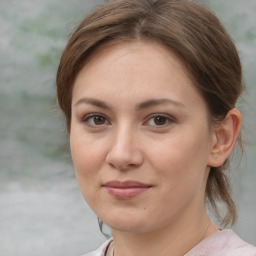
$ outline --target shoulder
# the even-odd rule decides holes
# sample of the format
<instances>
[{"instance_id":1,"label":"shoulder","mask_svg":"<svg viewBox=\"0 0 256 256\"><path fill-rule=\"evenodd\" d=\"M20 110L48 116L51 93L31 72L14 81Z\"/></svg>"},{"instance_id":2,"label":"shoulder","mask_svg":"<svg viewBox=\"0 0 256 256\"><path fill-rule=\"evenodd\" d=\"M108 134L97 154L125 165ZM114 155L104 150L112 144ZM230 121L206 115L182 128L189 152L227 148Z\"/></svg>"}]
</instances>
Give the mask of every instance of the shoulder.
<instances>
[{"instance_id":1,"label":"shoulder","mask_svg":"<svg viewBox=\"0 0 256 256\"><path fill-rule=\"evenodd\" d=\"M106 241L96 250L89 253L82 255L85 256L104 256L107 250L107 249L111 243L112 242L112 238Z\"/></svg>"},{"instance_id":2,"label":"shoulder","mask_svg":"<svg viewBox=\"0 0 256 256\"><path fill-rule=\"evenodd\" d=\"M205 239L197 245L190 251L185 255L188 256L239 256L243 255L244 256L256 256L256 247L244 241L236 234L231 230L230 229L226 229L224 230L219 232Z\"/></svg>"},{"instance_id":3,"label":"shoulder","mask_svg":"<svg viewBox=\"0 0 256 256\"><path fill-rule=\"evenodd\" d=\"M239 255L248 256L256 256L256 247L244 241L236 234L231 230L222 230L224 231L223 236L226 237L226 242L224 247L223 248L223 252L227 252L228 253L224 255L230 256L228 255L237 256L241 256Z\"/></svg>"}]
</instances>

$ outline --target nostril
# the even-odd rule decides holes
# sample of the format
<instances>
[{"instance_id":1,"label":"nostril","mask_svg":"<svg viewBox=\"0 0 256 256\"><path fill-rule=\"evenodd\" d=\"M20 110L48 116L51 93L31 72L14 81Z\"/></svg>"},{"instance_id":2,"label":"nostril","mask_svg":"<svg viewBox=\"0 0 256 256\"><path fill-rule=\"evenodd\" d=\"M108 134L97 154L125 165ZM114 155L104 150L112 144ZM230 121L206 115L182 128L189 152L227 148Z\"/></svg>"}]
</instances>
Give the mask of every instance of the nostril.
<instances>
[{"instance_id":1,"label":"nostril","mask_svg":"<svg viewBox=\"0 0 256 256\"><path fill-rule=\"evenodd\" d=\"M109 152L106 157L106 162L112 167L119 170L125 170L133 168L135 168L141 165L143 161L142 153L137 150L138 151L133 151L129 153L128 152L124 153L118 152Z\"/></svg>"}]
</instances>

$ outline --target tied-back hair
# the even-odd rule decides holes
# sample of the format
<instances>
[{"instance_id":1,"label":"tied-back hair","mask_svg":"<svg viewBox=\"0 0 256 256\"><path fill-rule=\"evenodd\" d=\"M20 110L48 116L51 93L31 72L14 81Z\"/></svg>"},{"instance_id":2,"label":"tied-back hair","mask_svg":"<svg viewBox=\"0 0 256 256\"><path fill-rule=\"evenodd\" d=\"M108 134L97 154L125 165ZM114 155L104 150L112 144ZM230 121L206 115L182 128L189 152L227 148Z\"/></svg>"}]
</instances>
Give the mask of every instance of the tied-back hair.
<instances>
[{"instance_id":1,"label":"tied-back hair","mask_svg":"<svg viewBox=\"0 0 256 256\"><path fill-rule=\"evenodd\" d=\"M243 90L241 63L235 46L227 32L215 15L204 7L192 1L182 0L110 0L97 8L80 23L70 38L61 58L56 78L58 99L60 107L65 115L67 128L70 132L72 92L75 79L79 72L93 55L98 48L125 41L150 41L157 42L176 54L186 67L195 87L206 102L208 109L210 127L218 125L223 121L229 110L235 107L237 101ZM237 216L236 207L231 195L231 189L227 173L229 164L228 159L221 167L211 167L206 187L205 201L209 203L214 210L221 225L225 227L230 224L234 224ZM241 134L237 140L241 146Z\"/></svg>"}]
</instances>

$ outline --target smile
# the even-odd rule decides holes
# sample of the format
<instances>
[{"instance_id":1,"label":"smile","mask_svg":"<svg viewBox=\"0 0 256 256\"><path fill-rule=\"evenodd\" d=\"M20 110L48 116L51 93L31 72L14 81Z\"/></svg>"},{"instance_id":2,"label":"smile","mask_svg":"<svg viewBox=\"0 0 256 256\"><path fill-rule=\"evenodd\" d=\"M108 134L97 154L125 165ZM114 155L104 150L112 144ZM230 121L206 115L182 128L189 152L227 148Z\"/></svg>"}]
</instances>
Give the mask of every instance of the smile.
<instances>
[{"instance_id":1,"label":"smile","mask_svg":"<svg viewBox=\"0 0 256 256\"><path fill-rule=\"evenodd\" d=\"M107 191L110 195L117 199L122 200L128 200L138 196L143 193L152 188L152 186L138 182L134 181L127 181L123 182L117 181L112 181L108 182L104 185L103 186Z\"/></svg>"}]
</instances>

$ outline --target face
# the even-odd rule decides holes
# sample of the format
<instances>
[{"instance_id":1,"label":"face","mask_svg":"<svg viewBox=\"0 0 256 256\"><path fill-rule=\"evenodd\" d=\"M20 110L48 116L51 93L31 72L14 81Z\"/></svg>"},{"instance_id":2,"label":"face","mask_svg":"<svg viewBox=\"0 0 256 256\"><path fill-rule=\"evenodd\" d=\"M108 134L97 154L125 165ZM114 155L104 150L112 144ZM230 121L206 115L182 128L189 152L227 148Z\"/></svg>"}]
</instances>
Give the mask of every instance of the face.
<instances>
[{"instance_id":1,"label":"face","mask_svg":"<svg viewBox=\"0 0 256 256\"><path fill-rule=\"evenodd\" d=\"M181 218L199 216L204 209L204 202L205 186L209 170L208 165L211 154L212 135L209 126L206 104L193 85L183 64L174 54L159 44L148 42L129 42L118 44L100 51L95 56L79 73L74 85L72 100L72 116L70 138L71 149L76 175L82 195L100 219L114 230L119 230L129 232L147 232L156 230L176 223Z\"/></svg>"}]
</instances>

